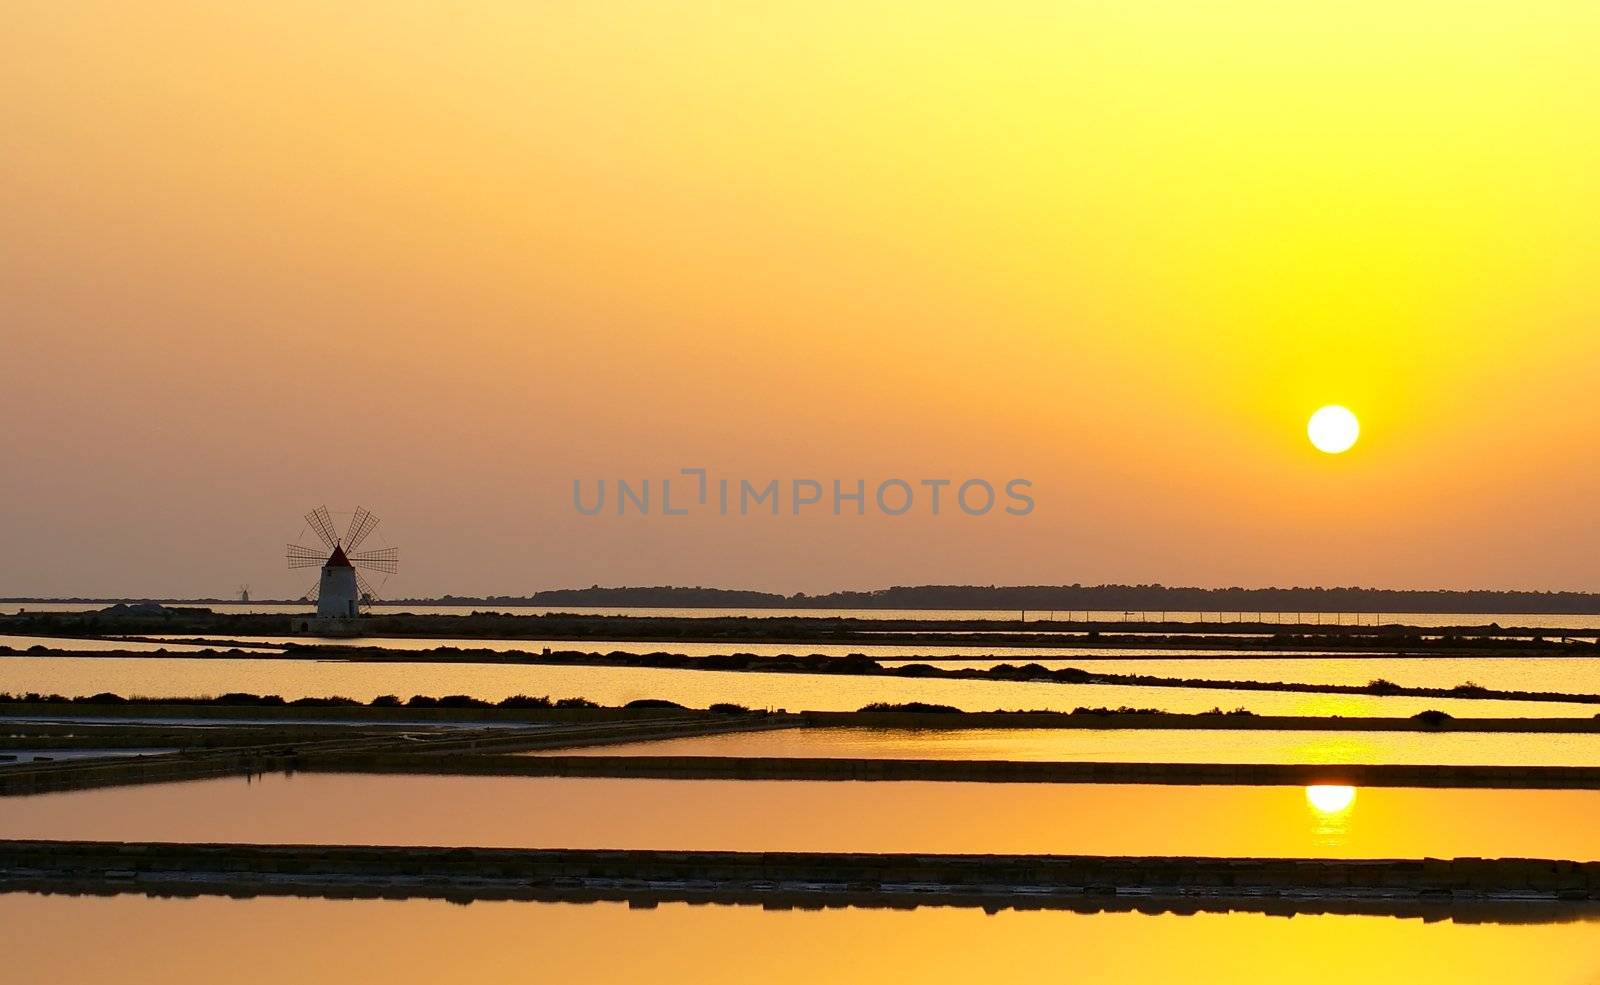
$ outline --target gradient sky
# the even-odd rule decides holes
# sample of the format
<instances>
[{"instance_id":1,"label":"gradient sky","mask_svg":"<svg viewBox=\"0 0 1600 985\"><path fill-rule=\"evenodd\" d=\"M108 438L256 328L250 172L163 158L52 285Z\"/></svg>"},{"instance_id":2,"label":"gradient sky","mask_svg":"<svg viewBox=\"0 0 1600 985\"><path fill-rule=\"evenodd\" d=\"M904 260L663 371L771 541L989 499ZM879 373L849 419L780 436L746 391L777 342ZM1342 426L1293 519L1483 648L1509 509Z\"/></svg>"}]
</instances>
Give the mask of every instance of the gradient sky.
<instances>
[{"instance_id":1,"label":"gradient sky","mask_svg":"<svg viewBox=\"0 0 1600 985\"><path fill-rule=\"evenodd\" d=\"M8 4L0 37L0 595L219 595L249 581L258 595L300 594L280 555L310 506L372 507L405 560L385 594L513 593L576 585L681 583L808 591L913 583L1343 584L1600 589L1599 405L1600 7L1549 0L1287 4L1270 0L993 3L311 3L58 1ZM571 506L572 479L663 477L691 465L736 478L1031 478L1037 507L1029 517L579 517ZM1329 458L1305 442L1305 417L1330 401L1352 406L1366 429L1354 452Z\"/></svg>"}]
</instances>

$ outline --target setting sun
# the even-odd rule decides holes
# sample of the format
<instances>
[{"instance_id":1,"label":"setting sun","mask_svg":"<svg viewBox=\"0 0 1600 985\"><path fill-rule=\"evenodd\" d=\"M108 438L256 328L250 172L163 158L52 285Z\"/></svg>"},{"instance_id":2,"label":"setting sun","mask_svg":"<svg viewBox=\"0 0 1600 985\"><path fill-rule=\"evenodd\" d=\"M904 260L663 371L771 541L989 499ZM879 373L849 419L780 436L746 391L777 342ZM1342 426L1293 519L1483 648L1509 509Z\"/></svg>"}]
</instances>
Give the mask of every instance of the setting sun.
<instances>
[{"instance_id":1,"label":"setting sun","mask_svg":"<svg viewBox=\"0 0 1600 985\"><path fill-rule=\"evenodd\" d=\"M1307 430L1310 441L1318 450L1330 454L1340 454L1350 449L1359 438L1360 424L1354 413L1342 406L1330 405L1317 410L1308 421Z\"/></svg>"},{"instance_id":2,"label":"setting sun","mask_svg":"<svg viewBox=\"0 0 1600 985\"><path fill-rule=\"evenodd\" d=\"M1308 802L1317 812L1325 814L1336 814L1348 809L1354 802L1356 795L1355 787L1347 785L1313 785L1307 787L1305 793Z\"/></svg>"}]
</instances>

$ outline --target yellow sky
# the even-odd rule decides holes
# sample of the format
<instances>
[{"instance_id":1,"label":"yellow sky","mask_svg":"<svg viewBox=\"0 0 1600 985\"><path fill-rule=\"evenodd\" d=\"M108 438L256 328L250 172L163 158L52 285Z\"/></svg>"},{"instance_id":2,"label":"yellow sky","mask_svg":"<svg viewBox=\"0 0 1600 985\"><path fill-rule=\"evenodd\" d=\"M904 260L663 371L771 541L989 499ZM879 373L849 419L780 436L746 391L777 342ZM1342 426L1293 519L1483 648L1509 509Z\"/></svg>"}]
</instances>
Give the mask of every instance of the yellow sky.
<instances>
[{"instance_id":1,"label":"yellow sky","mask_svg":"<svg viewBox=\"0 0 1600 985\"><path fill-rule=\"evenodd\" d=\"M309 505L372 506L409 560L400 593L514 591L594 582L720 584L807 591L913 582L1335 583L1600 588L1591 513L1600 485L1592 451L1600 210L1599 10L1572 2L986 4L232 4L63 1L10 8L0 42L0 323L5 324L0 534L11 558L0 593L218 593L243 580L298 593L276 555ZM1025 518L579 518L569 502L573 478L660 476L699 464L733 477L1030 477L1039 507ZM1329 401L1355 408L1366 430L1355 452L1329 459L1305 443L1304 418Z\"/></svg>"}]
</instances>

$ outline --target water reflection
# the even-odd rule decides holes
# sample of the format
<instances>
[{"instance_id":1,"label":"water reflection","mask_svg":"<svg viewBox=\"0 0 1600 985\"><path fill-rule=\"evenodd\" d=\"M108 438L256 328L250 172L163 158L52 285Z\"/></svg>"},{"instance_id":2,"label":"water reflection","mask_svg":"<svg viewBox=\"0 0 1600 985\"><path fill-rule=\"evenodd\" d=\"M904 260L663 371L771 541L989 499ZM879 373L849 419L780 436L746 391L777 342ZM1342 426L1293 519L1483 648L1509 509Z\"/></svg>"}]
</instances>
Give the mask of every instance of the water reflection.
<instances>
[{"instance_id":1,"label":"water reflection","mask_svg":"<svg viewBox=\"0 0 1600 985\"><path fill-rule=\"evenodd\" d=\"M422 663L357 663L237 658L198 659L176 656L155 658L83 657L7 657L0 660L0 691L88 695L108 691L129 695L211 695L240 691L297 697L341 695L365 701L382 694L468 695L494 701L516 694L583 697L611 706L642 698L662 698L700 709L716 702L734 702L754 708L831 711L855 710L875 701L943 704L974 711L1129 706L1190 713L1245 706L1259 714L1296 716L1407 717L1431 708L1459 717L1593 717L1596 705L1504 700L1477 700L1056 683L914 679L862 676L674 670L656 668Z\"/></svg>"},{"instance_id":2,"label":"water reflection","mask_svg":"<svg viewBox=\"0 0 1600 985\"><path fill-rule=\"evenodd\" d=\"M710 985L914 982L927 985L1075 980L1093 982L1241 985L1258 982L1330 985L1481 981L1592 982L1596 964L1593 923L1486 924L1368 916L1273 916L1235 912L1190 916L1009 910L990 916L977 909L823 910L668 905L640 910L617 904L389 902L282 899L167 899L0 895L0 923L20 946L7 949L6 980L79 985L103 982L193 985L225 979L234 985L329 985L356 981L408 985L477 981L640 982Z\"/></svg>"},{"instance_id":3,"label":"water reflection","mask_svg":"<svg viewBox=\"0 0 1600 985\"><path fill-rule=\"evenodd\" d=\"M845 727L772 730L543 751L532 755L797 757L1033 761L1244 763L1471 765L1600 765L1600 734L1281 731L1272 730L888 729Z\"/></svg>"},{"instance_id":4,"label":"water reflection","mask_svg":"<svg viewBox=\"0 0 1600 985\"><path fill-rule=\"evenodd\" d=\"M264 776L251 785L239 778L7 798L0 813L0 838L590 848L644 848L668 850L943 852L1366 858L1521 857L1600 861L1593 829L1600 791L1367 788L1341 812L1319 813L1303 787L887 782L746 781L301 774Z\"/></svg>"},{"instance_id":5,"label":"water reflection","mask_svg":"<svg viewBox=\"0 0 1600 985\"><path fill-rule=\"evenodd\" d=\"M1365 686L1378 677L1402 686L1452 688L1470 681L1491 689L1577 693L1600 693L1600 668L1592 656L1531 656L1509 657L1475 656L1397 656L1393 654L1345 655L1334 654L1296 655L1288 651L1270 654L1259 651L1242 655L1219 650L1210 655L1196 651L1150 650L1143 653L1107 651L1059 656L1004 657L938 661L940 668L988 668L1000 663L1037 663L1052 669L1075 667L1097 673L1147 675L1176 678ZM884 664L917 662L880 660Z\"/></svg>"}]
</instances>

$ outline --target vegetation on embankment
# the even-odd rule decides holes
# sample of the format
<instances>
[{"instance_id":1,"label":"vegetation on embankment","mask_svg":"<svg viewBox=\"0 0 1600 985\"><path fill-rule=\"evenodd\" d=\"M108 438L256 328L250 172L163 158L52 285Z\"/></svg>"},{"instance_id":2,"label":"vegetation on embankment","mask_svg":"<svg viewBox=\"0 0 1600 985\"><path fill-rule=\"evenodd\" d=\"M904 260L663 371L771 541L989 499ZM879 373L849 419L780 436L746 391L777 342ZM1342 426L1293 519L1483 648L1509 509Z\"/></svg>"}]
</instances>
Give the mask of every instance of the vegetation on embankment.
<instances>
[{"instance_id":1,"label":"vegetation on embankment","mask_svg":"<svg viewBox=\"0 0 1600 985\"><path fill-rule=\"evenodd\" d=\"M1600 643L1566 639L1574 631L1540 627L1509 629L1491 625L1423 629L1403 626L1350 626L1241 622L1227 624L1039 621L930 618L873 619L785 615L686 617L650 615L615 616L560 613L533 615L486 611L457 615L421 615L380 609L360 618L360 634L374 637L583 640L720 643L724 642L942 645L949 646L1066 647L1101 649L1167 648L1171 649L1320 650L1361 653L1586 654L1600 652ZM203 608L133 607L76 613L28 612L0 617L0 635L65 636L197 635L202 636L303 636L312 640L319 635L309 616L220 613Z\"/></svg>"},{"instance_id":2,"label":"vegetation on embankment","mask_svg":"<svg viewBox=\"0 0 1600 985\"><path fill-rule=\"evenodd\" d=\"M386 722L424 721L566 723L712 717L729 714L769 714L730 703L716 703L704 710L688 709L667 700L645 699L620 707L604 707L582 700L564 703L545 698L513 698L497 704L464 696L399 698L391 696L366 704L345 698L287 700L275 695L230 694L217 697L125 697L109 694L70 698L58 695L0 693L0 723L8 718L181 719L251 719ZM1457 718L1439 711L1425 711L1409 718L1348 718L1336 716L1270 716L1218 709L1196 714L1171 713L1153 709L1080 707L1072 711L1012 710L969 712L936 705L876 703L858 711L776 712L797 725L832 727L851 726L930 729L1012 729L1016 728L1497 732L1526 733L1600 733L1600 718Z\"/></svg>"},{"instance_id":3,"label":"vegetation on embankment","mask_svg":"<svg viewBox=\"0 0 1600 985\"><path fill-rule=\"evenodd\" d=\"M382 695L365 702L342 696L285 698L279 695L233 692L215 696L124 696L109 692L71 697L55 694L0 692L0 717L34 714L43 709L63 709L71 713L116 714L145 717L156 714L223 716L244 712L292 717L376 719L449 718L479 719L487 713L509 713L515 719L529 714L553 713L560 719L570 714L653 718L665 715L763 714L733 703L717 703L700 712L664 699L639 699L618 707L605 707L582 697L554 698L546 696L514 695L495 702L459 694L440 697L416 695L403 699L395 695Z\"/></svg>"},{"instance_id":4,"label":"vegetation on embankment","mask_svg":"<svg viewBox=\"0 0 1600 985\"><path fill-rule=\"evenodd\" d=\"M510 651L449 647L418 650L344 646L291 644L280 653L228 651L189 651L178 653L143 651L51 651L35 646L40 655L70 655L82 657L292 660L331 660L357 662L453 663L617 667L705 671L837 675L1032 683L1078 684L1243 691L1349 694L1370 696L1500 700L1600 704L1600 694L1493 689L1469 681L1452 687L1402 686L1378 677L1365 685L1202 678L1099 672L1073 667L1051 668L1035 663L1021 664L1001 663L988 667L947 668L925 663L887 665L858 653L840 657L817 654L766 656L744 653L698 656L661 652Z\"/></svg>"},{"instance_id":5,"label":"vegetation on embankment","mask_svg":"<svg viewBox=\"0 0 1600 985\"><path fill-rule=\"evenodd\" d=\"M1236 899L1255 907L1268 898L1278 910L1319 909L1339 900L1418 906L1478 905L1487 900L1530 909L1600 900L1600 865L1542 859L1364 860L1259 858L910 854L396 847L352 845L282 845L0 841L0 886L40 891L157 892L178 895L210 894L442 896L455 900L482 898L640 898L659 894L701 902L729 897L753 902L800 898L815 906L833 900L858 905L1050 906L1053 900L1111 901L1129 890L1144 911L1169 898L1192 910L1204 899Z\"/></svg>"},{"instance_id":6,"label":"vegetation on embankment","mask_svg":"<svg viewBox=\"0 0 1600 985\"><path fill-rule=\"evenodd\" d=\"M1292 786L1343 785L1366 787L1600 790L1600 766L1519 766L1465 765L1134 762L900 759L783 756L605 755L542 754L531 756L472 756L444 759L374 754L300 759L296 768L309 771L522 777L543 776L631 779L705 780L764 780L1066 784L1167 784L1193 786Z\"/></svg>"}]
</instances>

